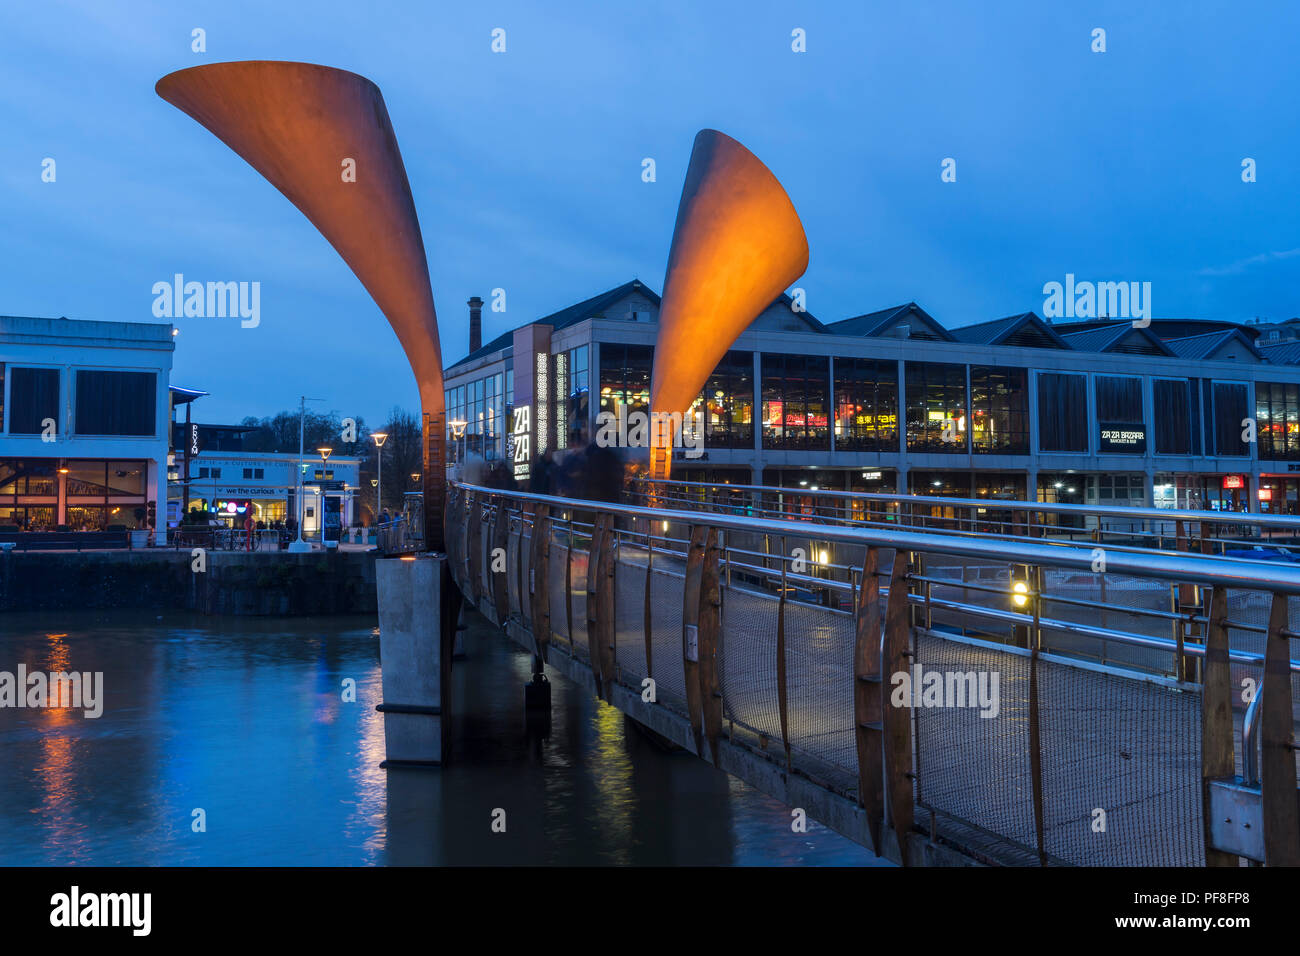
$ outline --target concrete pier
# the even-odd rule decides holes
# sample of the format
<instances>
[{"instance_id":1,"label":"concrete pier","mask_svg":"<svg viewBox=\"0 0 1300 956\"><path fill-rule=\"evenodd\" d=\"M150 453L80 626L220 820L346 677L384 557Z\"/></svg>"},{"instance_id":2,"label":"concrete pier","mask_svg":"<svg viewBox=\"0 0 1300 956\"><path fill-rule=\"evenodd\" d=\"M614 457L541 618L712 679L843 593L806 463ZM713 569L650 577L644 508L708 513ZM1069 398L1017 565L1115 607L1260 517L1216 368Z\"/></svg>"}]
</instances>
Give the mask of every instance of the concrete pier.
<instances>
[{"instance_id":1,"label":"concrete pier","mask_svg":"<svg viewBox=\"0 0 1300 956\"><path fill-rule=\"evenodd\" d=\"M383 703L376 708L384 714L386 758L382 767L438 766L444 762L446 755L445 686L451 640L444 649L442 594L445 559L444 555L422 554L376 561L376 578L378 591Z\"/></svg>"}]
</instances>

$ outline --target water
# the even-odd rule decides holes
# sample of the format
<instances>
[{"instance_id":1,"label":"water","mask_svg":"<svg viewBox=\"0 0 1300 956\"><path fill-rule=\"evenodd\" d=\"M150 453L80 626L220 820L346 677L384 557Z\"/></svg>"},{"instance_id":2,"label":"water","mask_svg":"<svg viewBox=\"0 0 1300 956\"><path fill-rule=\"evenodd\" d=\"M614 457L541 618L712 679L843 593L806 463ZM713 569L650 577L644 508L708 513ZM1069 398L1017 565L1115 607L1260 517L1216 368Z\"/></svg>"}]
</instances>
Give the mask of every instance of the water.
<instances>
[{"instance_id":1,"label":"water","mask_svg":"<svg viewBox=\"0 0 1300 956\"><path fill-rule=\"evenodd\" d=\"M254 619L117 611L13 614L0 616L0 671L103 671L104 713L94 720L73 709L0 709L0 865L153 865L796 864L875 865L871 853L809 820L808 833L792 833L789 809L688 755L663 753L608 706L553 674L552 729L546 740L527 734L521 705L531 659L476 615L466 636L467 657L454 666L453 763L439 770L381 771L384 753L378 647L373 620L361 618ZM505 810L506 833L491 832L495 810ZM343 680L356 681L356 702L343 702Z\"/></svg>"}]
</instances>

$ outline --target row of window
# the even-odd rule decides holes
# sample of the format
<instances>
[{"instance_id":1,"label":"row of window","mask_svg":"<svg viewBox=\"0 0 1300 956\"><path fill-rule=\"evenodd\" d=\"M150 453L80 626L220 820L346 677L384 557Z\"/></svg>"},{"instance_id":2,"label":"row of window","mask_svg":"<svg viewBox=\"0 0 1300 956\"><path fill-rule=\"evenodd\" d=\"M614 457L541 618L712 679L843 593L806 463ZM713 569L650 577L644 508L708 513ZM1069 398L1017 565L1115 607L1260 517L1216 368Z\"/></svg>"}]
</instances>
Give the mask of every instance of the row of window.
<instances>
[{"instance_id":1,"label":"row of window","mask_svg":"<svg viewBox=\"0 0 1300 956\"><path fill-rule=\"evenodd\" d=\"M76 434L100 436L152 436L156 435L157 373L81 369L75 371L73 429ZM8 434L19 435L55 434L60 420L61 378L60 369L4 366L0 363L0 428L8 421ZM8 408L4 407L6 377L8 381Z\"/></svg>"},{"instance_id":2,"label":"row of window","mask_svg":"<svg viewBox=\"0 0 1300 956\"><path fill-rule=\"evenodd\" d=\"M1300 459L1300 385L1258 383L1254 418L1250 419L1249 384L1194 379L1153 379L1151 415L1146 408L1140 376L1094 375L1095 416L1090 418L1088 374L1040 371L1036 376L1040 451L1115 454L1145 454L1149 448L1159 455L1251 457L1252 427L1257 427L1260 459ZM761 353L758 420L763 449L824 450L837 450L872 452L900 451L899 367L895 361ZM906 362L902 446L912 452L1023 455L1030 452L1029 373L1025 368ZM755 419L752 352L729 351L720 362L691 410L704 421L706 448L753 448ZM599 375L601 411L647 410L654 350L646 345L602 344Z\"/></svg>"},{"instance_id":3,"label":"row of window","mask_svg":"<svg viewBox=\"0 0 1300 956\"><path fill-rule=\"evenodd\" d=\"M478 454L490 460L498 459L505 454L505 437L509 429L505 416L513 401L513 369L503 371L445 391L448 433L470 453Z\"/></svg>"},{"instance_id":4,"label":"row of window","mask_svg":"<svg viewBox=\"0 0 1300 956\"><path fill-rule=\"evenodd\" d=\"M0 503L13 501L15 496L52 497L59 494L59 480L62 475L69 498L95 497L112 498L143 496L146 492L147 462L141 461L69 460L62 464L48 459L15 459L0 459Z\"/></svg>"}]
</instances>

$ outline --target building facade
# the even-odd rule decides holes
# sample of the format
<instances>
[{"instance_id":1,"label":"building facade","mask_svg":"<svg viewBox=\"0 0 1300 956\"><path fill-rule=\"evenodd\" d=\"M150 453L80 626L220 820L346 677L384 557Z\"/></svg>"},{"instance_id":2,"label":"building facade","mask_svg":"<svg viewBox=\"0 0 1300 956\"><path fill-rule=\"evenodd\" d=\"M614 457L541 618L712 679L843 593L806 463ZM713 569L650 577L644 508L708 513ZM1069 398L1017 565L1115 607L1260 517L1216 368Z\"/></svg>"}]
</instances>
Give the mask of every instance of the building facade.
<instances>
[{"instance_id":1,"label":"building facade","mask_svg":"<svg viewBox=\"0 0 1300 956\"><path fill-rule=\"evenodd\" d=\"M211 518L239 528L250 513L255 521L269 527L297 517L298 472L301 471L303 502L303 534L308 537L319 532L321 516L329 509L336 510L341 527L350 527L354 522L359 483L360 458L332 456L324 466L319 457L309 452L301 458L295 453L233 451L204 448L191 459L185 511L197 508ZM178 478L174 488L178 500L186 496L186 487Z\"/></svg>"},{"instance_id":2,"label":"building facade","mask_svg":"<svg viewBox=\"0 0 1300 956\"><path fill-rule=\"evenodd\" d=\"M1031 313L949 329L912 303L825 324L783 295L760 315L724 356L692 409L703 427L702 447L674 450L674 478L804 488L1056 502L1300 513L1300 367L1268 358L1249 326L1198 320L1154 320L1145 328L1123 319L1052 324ZM448 422L464 423L448 437L454 448L510 461L517 479L525 479L538 456L592 440L601 412L647 411L653 362L672 359L654 354L659 297L635 280L500 336L446 369Z\"/></svg>"},{"instance_id":3,"label":"building facade","mask_svg":"<svg viewBox=\"0 0 1300 956\"><path fill-rule=\"evenodd\" d=\"M148 527L166 493L170 411L168 385L174 349L171 325L0 316L0 525L29 529L103 530L118 525L131 529Z\"/></svg>"}]
</instances>

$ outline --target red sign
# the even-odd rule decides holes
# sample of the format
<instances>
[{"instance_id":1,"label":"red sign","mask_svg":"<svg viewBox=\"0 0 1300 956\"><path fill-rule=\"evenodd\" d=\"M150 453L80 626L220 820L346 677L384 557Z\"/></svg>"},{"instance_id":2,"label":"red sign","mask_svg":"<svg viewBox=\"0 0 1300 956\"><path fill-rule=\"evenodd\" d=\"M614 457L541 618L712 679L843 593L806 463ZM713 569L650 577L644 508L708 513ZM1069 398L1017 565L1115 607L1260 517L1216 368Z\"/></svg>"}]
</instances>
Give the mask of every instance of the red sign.
<instances>
[{"instance_id":1,"label":"red sign","mask_svg":"<svg viewBox=\"0 0 1300 956\"><path fill-rule=\"evenodd\" d=\"M1244 487L1244 476L1240 475L1224 475L1222 486L1225 489L1238 489Z\"/></svg>"},{"instance_id":2,"label":"red sign","mask_svg":"<svg viewBox=\"0 0 1300 956\"><path fill-rule=\"evenodd\" d=\"M1259 501L1271 501L1273 492L1271 488L1260 488L1257 493Z\"/></svg>"}]
</instances>

